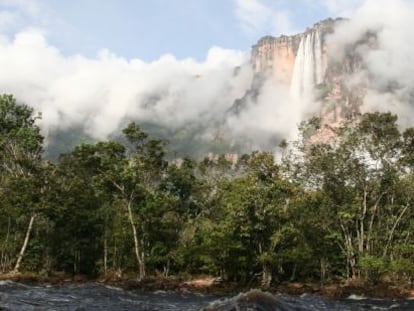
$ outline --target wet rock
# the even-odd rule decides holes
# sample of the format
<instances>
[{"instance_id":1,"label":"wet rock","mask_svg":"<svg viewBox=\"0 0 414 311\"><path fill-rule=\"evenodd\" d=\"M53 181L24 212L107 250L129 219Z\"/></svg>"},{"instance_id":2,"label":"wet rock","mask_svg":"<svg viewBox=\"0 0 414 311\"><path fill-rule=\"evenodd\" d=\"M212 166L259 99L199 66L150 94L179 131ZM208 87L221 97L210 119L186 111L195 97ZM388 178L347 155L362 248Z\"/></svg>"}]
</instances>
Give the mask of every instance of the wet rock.
<instances>
[{"instance_id":1,"label":"wet rock","mask_svg":"<svg viewBox=\"0 0 414 311\"><path fill-rule=\"evenodd\" d=\"M251 310L270 311L285 311L302 310L306 310L297 308L291 305L287 302L283 302L279 300L274 296L268 293L259 291L258 290L254 290L247 293L239 295L231 299L227 299L222 301L215 302L206 308L201 311L247 311Z\"/></svg>"}]
</instances>

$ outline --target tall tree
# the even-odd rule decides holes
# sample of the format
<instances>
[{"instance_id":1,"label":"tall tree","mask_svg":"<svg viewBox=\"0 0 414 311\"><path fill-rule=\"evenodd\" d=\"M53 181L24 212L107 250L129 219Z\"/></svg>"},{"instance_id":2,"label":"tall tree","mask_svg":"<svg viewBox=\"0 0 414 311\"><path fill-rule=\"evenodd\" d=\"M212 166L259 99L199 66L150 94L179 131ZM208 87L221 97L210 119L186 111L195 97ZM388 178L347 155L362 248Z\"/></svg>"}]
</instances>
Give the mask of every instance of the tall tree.
<instances>
[{"instance_id":1,"label":"tall tree","mask_svg":"<svg viewBox=\"0 0 414 311\"><path fill-rule=\"evenodd\" d=\"M0 95L0 171L2 184L0 188L3 196L9 198L8 202L16 206L11 208L19 208L18 212L27 221L27 225L21 247L16 260L13 271L15 273L19 272L20 266L26 251L33 228L42 193L41 160L43 137L41 136L39 127L36 125L36 121L40 116L33 116L33 109L23 104L19 104L13 96L9 95Z\"/></svg>"}]
</instances>

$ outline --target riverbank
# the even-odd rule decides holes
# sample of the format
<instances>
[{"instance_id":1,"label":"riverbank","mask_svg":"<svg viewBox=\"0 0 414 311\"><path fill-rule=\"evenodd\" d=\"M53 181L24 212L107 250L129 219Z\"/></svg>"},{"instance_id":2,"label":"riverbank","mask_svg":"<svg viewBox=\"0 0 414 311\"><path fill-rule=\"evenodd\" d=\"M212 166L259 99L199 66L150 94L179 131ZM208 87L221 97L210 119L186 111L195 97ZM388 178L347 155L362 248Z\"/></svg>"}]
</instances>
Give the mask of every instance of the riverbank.
<instances>
[{"instance_id":1,"label":"riverbank","mask_svg":"<svg viewBox=\"0 0 414 311\"><path fill-rule=\"evenodd\" d=\"M253 288L235 283L222 281L218 278L208 277L204 277L189 279L174 277L165 278L163 277L150 277L140 281L130 278L115 278L111 277L103 278L91 278L80 275L70 276L59 274L46 277L33 274L0 274L0 280L10 280L24 284L37 285L55 285L72 283L75 284L80 284L92 282L118 287L126 290L155 291L171 291L187 293L192 292L222 296L227 295L232 295L249 290ZM323 285L315 283L305 283L295 282L280 284L271 287L266 290L272 293L286 294L296 296L307 294L319 295L327 298L340 299L346 298L351 296L371 298L414 298L414 288L404 284L398 284L390 282L385 282L374 284L356 281L351 282L347 281L327 284Z\"/></svg>"}]
</instances>

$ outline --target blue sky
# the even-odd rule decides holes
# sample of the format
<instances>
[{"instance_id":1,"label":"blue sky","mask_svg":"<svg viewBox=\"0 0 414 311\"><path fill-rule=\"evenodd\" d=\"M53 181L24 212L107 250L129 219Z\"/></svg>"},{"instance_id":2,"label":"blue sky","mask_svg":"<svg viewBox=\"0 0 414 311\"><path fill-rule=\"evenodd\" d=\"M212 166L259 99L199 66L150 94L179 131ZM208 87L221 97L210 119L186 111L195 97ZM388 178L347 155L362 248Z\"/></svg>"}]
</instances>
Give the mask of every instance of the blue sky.
<instances>
[{"instance_id":1,"label":"blue sky","mask_svg":"<svg viewBox=\"0 0 414 311\"><path fill-rule=\"evenodd\" d=\"M69 130L75 126L82 127L89 136L102 139L122 128L126 120L155 123L169 128L180 129L196 124L206 128L199 138L208 140L218 136L214 120L221 122L223 117L237 99L242 98L250 88L254 74L249 62L250 47L265 35L290 34L303 31L321 19L340 16L350 17L349 22L338 28L330 38L331 56L340 57L344 45L353 43L368 31L378 31L378 49L364 50L363 59L367 71L349 79L354 83L365 77L375 77L375 82L364 100L363 109L387 111L391 108L402 116L403 123L412 125L413 108L400 98L411 98L414 70L414 47L411 43L414 24L414 0L0 0L0 93L14 94L18 100L31 106L42 114L41 126L46 136L57 129ZM298 105L291 101L288 84L275 84L268 82L255 103L247 106L243 113L225 120L226 132L230 138L247 138L256 143L276 134L280 137L295 137L298 125L308 114L308 106L317 109L318 105ZM405 93L383 95L383 88L390 81L403 87Z\"/></svg>"},{"instance_id":2,"label":"blue sky","mask_svg":"<svg viewBox=\"0 0 414 311\"><path fill-rule=\"evenodd\" d=\"M190 57L199 60L204 59L209 48L213 46L246 51L262 36L302 31L308 26L321 19L348 14L363 1L356 0L184 0L8 0L0 0L0 32L11 37L17 32L29 27L40 29L44 32L49 43L55 46L65 55L80 54L93 58L101 48L107 49L119 56L129 59L138 58L148 62L157 59L162 55L169 53L180 59Z\"/></svg>"}]
</instances>

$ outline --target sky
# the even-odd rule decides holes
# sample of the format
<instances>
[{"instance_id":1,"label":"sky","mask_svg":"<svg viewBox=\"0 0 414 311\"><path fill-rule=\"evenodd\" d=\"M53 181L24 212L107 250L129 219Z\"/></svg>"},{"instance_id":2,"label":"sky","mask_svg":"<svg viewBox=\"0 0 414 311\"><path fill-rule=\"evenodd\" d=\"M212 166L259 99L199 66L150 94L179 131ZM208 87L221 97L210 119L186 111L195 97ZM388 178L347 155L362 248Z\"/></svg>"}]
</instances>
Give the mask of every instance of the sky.
<instances>
[{"instance_id":1,"label":"sky","mask_svg":"<svg viewBox=\"0 0 414 311\"><path fill-rule=\"evenodd\" d=\"M246 51L262 36L271 35L290 34L301 31L317 21L328 17L347 16L364 1L357 0L184 0L73 0L69 1L55 0L0 0L0 29L1 33L11 36L25 28L36 28L43 32L49 43L57 47L65 55L81 54L88 57L94 57L104 48L117 55L127 59L138 58L145 61L152 61L165 54L171 54L180 59L187 58L204 59L209 49L213 46Z\"/></svg>"},{"instance_id":2,"label":"sky","mask_svg":"<svg viewBox=\"0 0 414 311\"><path fill-rule=\"evenodd\" d=\"M319 104L311 98L300 102L292 99L290 85L267 81L261 86L256 100L248 97L255 76L250 62L250 49L262 36L300 33L318 21L330 17L348 17L326 39L328 58L344 61L344 52L352 45L362 64L360 69L342 78L349 88L366 84L362 107L362 111L389 111L399 114L402 125L411 126L414 122L414 57L413 33L414 23L414 0L70 0L0 0L0 93L12 94L19 100L43 115L39 122L48 145L54 133L78 130L95 139L106 139L117 133L130 121L153 125L174 132L177 137L192 137L193 141L212 142L223 138L232 143L247 142L252 150L268 146L277 146L277 139L296 139L299 123L318 112ZM240 98L246 99L239 113L231 113ZM376 33L376 43L364 40L366 33Z\"/></svg>"}]
</instances>

